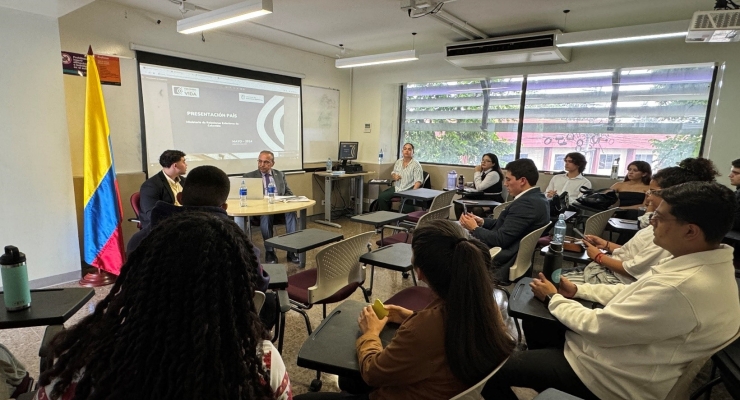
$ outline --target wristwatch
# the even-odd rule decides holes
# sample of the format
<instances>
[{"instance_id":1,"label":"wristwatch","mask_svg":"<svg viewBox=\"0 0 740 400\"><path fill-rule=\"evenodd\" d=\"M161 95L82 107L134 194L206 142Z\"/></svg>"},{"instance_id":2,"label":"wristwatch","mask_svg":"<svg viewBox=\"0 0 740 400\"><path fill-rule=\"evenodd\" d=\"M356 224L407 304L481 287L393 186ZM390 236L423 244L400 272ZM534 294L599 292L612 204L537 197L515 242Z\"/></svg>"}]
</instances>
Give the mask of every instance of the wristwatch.
<instances>
[{"instance_id":1,"label":"wristwatch","mask_svg":"<svg viewBox=\"0 0 740 400\"><path fill-rule=\"evenodd\" d=\"M546 306L549 306L549 304L552 299L556 293L551 293L546 295L544 302Z\"/></svg>"}]
</instances>

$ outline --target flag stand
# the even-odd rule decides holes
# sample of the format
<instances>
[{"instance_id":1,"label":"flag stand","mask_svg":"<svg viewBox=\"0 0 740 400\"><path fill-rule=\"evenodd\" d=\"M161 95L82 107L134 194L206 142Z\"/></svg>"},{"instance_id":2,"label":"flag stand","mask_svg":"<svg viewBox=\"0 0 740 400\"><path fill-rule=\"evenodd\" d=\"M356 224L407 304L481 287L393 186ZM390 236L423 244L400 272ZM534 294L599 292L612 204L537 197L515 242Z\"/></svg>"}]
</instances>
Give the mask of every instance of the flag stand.
<instances>
[{"instance_id":1,"label":"flag stand","mask_svg":"<svg viewBox=\"0 0 740 400\"><path fill-rule=\"evenodd\" d=\"M97 287L109 285L115 283L117 277L100 269L101 268L96 268L98 272L90 272L86 274L81 278L79 282L80 286L89 287Z\"/></svg>"}]
</instances>

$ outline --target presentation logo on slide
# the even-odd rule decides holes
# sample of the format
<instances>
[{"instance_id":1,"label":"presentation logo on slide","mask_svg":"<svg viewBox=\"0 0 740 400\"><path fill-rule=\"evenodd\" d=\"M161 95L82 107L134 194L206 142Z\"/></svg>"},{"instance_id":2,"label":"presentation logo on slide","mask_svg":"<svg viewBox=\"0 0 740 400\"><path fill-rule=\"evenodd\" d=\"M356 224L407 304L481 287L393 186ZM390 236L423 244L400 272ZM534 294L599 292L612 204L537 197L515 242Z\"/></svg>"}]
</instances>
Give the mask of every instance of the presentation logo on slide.
<instances>
[{"instance_id":1,"label":"presentation logo on slide","mask_svg":"<svg viewBox=\"0 0 740 400\"><path fill-rule=\"evenodd\" d=\"M172 87L173 95L176 96L189 97L193 97L197 98L200 97L199 94L199 89L190 87L178 86L173 85Z\"/></svg>"}]
</instances>

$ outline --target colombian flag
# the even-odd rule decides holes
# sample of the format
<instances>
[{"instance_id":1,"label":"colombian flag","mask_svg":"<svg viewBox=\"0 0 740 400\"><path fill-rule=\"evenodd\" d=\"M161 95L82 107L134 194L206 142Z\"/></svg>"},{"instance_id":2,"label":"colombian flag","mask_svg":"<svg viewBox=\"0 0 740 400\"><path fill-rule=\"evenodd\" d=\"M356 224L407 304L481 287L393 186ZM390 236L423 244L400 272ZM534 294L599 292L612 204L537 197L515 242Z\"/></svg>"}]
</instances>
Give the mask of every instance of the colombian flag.
<instances>
[{"instance_id":1,"label":"colombian flag","mask_svg":"<svg viewBox=\"0 0 740 400\"><path fill-rule=\"evenodd\" d=\"M83 188L84 208L84 260L88 264L119 276L123 260L124 251L121 226L122 216L122 208L112 155L108 123L97 66L90 46L87 57L87 70L85 116L84 169L84 184Z\"/></svg>"}]
</instances>

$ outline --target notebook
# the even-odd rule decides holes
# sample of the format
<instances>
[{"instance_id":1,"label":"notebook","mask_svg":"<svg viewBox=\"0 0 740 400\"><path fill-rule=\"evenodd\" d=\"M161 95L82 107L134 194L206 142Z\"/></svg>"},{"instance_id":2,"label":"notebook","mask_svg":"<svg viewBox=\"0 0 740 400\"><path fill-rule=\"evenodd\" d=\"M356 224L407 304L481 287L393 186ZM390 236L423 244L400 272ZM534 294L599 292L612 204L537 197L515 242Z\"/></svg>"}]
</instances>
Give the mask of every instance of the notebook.
<instances>
[{"instance_id":1,"label":"notebook","mask_svg":"<svg viewBox=\"0 0 740 400\"><path fill-rule=\"evenodd\" d=\"M264 199L262 179L258 178L229 177L230 183L230 189L228 199L239 199L239 191L242 181L245 182L247 189L247 199L253 200Z\"/></svg>"}]
</instances>

